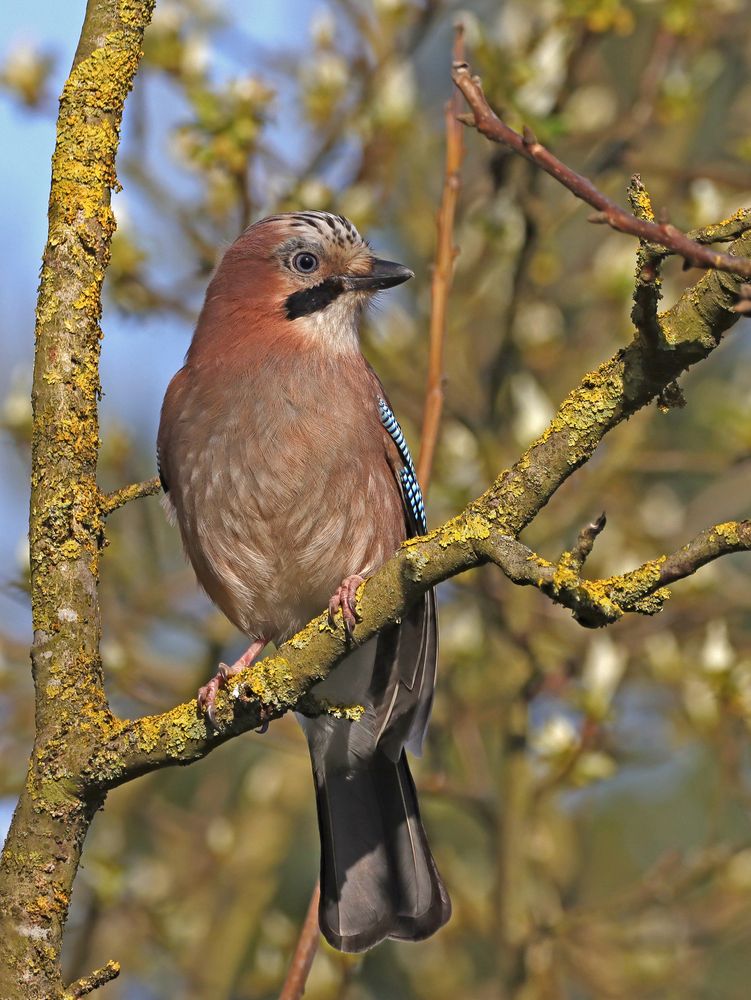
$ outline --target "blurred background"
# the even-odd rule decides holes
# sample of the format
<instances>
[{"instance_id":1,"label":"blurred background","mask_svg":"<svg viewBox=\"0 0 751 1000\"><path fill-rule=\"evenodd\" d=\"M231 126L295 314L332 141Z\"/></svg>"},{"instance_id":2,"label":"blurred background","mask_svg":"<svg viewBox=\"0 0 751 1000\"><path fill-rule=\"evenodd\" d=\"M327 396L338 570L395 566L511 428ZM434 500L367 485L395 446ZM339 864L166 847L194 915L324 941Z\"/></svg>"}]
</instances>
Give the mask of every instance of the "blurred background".
<instances>
[{"instance_id":1,"label":"blurred background","mask_svg":"<svg viewBox=\"0 0 751 1000\"><path fill-rule=\"evenodd\" d=\"M751 203L751 12L745 0L512 0L459 7L439 0L286 0L250 6L241 0L158 0L141 70L126 109L115 209L119 225L105 289L101 482L108 489L155 474L154 441L163 391L181 361L216 258L250 221L277 209L327 209L349 216L380 252L413 267L417 279L384 299L367 324L363 349L382 377L413 449L417 452L426 364L429 285L441 183L452 24L461 14L473 63L492 102L622 203L635 170L677 226L712 223ZM751 581L748 556L714 563L679 585L663 614L588 633L537 592L513 587L492 567L442 585L440 685L425 758L415 766L426 825L454 904L454 918L439 935L419 945L386 944L359 958L320 948L305 995L312 1000L650 1000L746 1000L751 939ZM261 1000L277 996L318 870L317 834L307 752L292 717L236 740L192 767L150 775L114 792L94 825L74 894L64 956L69 980L116 957L124 972L106 991L111 1000ZM631 337L629 316L636 250L633 240L585 222L588 211L548 178L469 131L455 243L461 248L449 313L446 411L428 503L430 523L439 523L471 501L542 430L566 391ZM0 820L7 825L33 736L26 532L34 298L42 246L57 98L75 49L85 3L29 0L0 7L0 228L5 247L0 283ZM741 322L723 347L682 382L688 406L663 413L652 406L612 433L593 461L566 484L523 537L550 559L572 544L580 527L605 509L609 522L587 566L593 576L619 572L675 547L711 523L748 515L751 501L751 325ZM156 712L188 698L243 642L200 593L155 497L112 515L102 572L105 673L114 708L126 717ZM663 291L667 305L699 275L668 262Z\"/></svg>"}]
</instances>

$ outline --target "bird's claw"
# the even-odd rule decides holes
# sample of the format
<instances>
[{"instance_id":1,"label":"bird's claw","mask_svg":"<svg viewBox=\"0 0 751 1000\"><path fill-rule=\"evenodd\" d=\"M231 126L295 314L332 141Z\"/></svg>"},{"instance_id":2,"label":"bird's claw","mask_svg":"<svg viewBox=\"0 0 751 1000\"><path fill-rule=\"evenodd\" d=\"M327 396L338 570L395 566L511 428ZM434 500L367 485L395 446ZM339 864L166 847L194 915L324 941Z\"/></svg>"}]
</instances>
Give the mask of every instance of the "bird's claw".
<instances>
[{"instance_id":1,"label":"bird's claw","mask_svg":"<svg viewBox=\"0 0 751 1000\"><path fill-rule=\"evenodd\" d=\"M215 676L199 689L197 695L197 702L199 710L203 712L211 726L216 730L217 726L215 708L215 702L218 691L226 686L231 675L230 668L224 663L220 663Z\"/></svg>"},{"instance_id":2,"label":"bird's claw","mask_svg":"<svg viewBox=\"0 0 751 1000\"><path fill-rule=\"evenodd\" d=\"M267 642L266 638L260 638L254 640L242 656L230 666L223 662L218 665L216 675L197 691L197 702L199 710L205 713L208 722L214 729L218 728L216 720L215 707L215 702L218 691L223 688L227 687L231 678L254 663Z\"/></svg>"},{"instance_id":3,"label":"bird's claw","mask_svg":"<svg viewBox=\"0 0 751 1000\"><path fill-rule=\"evenodd\" d=\"M361 618L356 606L356 598L357 590L364 581L364 577L356 574L345 578L330 599L328 607L328 617L330 625L334 625L337 611L341 611L345 632L348 640L354 641L354 630L357 623Z\"/></svg>"},{"instance_id":4,"label":"bird's claw","mask_svg":"<svg viewBox=\"0 0 751 1000\"><path fill-rule=\"evenodd\" d=\"M214 729L218 728L216 723L215 702L218 691L223 688L227 687L231 678L254 663L267 643L265 637L254 640L242 656L230 666L223 662L218 665L216 675L197 691L197 702L199 710L204 712L209 723Z\"/></svg>"}]
</instances>

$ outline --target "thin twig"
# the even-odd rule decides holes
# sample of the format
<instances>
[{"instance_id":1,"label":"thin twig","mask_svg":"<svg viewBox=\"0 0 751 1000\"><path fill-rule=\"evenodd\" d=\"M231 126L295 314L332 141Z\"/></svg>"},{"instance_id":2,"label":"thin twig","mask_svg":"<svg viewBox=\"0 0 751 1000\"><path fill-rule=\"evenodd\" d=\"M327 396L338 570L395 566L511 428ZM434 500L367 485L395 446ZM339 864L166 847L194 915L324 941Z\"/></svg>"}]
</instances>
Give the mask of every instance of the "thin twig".
<instances>
[{"instance_id":1,"label":"thin twig","mask_svg":"<svg viewBox=\"0 0 751 1000\"><path fill-rule=\"evenodd\" d=\"M663 246L681 256L691 265L751 277L751 259L734 257L711 249L693 240L669 223L658 223L638 218L624 209L596 188L590 180L567 166L542 145L527 127L521 135L499 118L489 106L483 93L480 78L472 75L467 63L457 62L453 69L453 78L472 110L472 114L460 116L463 122L474 127L491 141L501 143L527 159L552 176L577 197L598 210L590 221L606 224L617 230Z\"/></svg>"},{"instance_id":2,"label":"thin twig","mask_svg":"<svg viewBox=\"0 0 751 1000\"><path fill-rule=\"evenodd\" d=\"M511 196L520 213L522 237L513 262L508 295L502 321L498 326L497 347L487 366L487 414L494 426L505 416L502 407L508 405L508 392L500 392L509 382L509 375L520 368L520 344L514 333L528 287L530 269L534 260L544 219L539 194L541 174L532 163L525 164L529 169L518 173L514 180L505 178L505 171L502 165L507 157L506 150L499 150L489 165L496 189L513 185ZM593 44L597 35L585 25L581 25L569 50L561 83L549 113L551 119L561 115L564 108L577 86L577 73L586 52Z\"/></svg>"},{"instance_id":3,"label":"thin twig","mask_svg":"<svg viewBox=\"0 0 751 1000\"><path fill-rule=\"evenodd\" d=\"M580 532L578 536L577 541L570 554L571 558L571 564L580 570L589 556L590 555L596 539L606 526L607 521L605 512L603 512L592 522L584 527Z\"/></svg>"},{"instance_id":4,"label":"thin twig","mask_svg":"<svg viewBox=\"0 0 751 1000\"><path fill-rule=\"evenodd\" d=\"M93 992L119 976L121 969L119 962L111 960L104 967L94 971L89 975L78 980L67 988L64 1000L76 1000Z\"/></svg>"},{"instance_id":5,"label":"thin twig","mask_svg":"<svg viewBox=\"0 0 751 1000\"><path fill-rule=\"evenodd\" d=\"M320 937L318 913L320 894L320 885L317 881L314 889L282 990L278 1000L299 1000L304 994L308 976L316 953Z\"/></svg>"},{"instance_id":6,"label":"thin twig","mask_svg":"<svg viewBox=\"0 0 751 1000\"><path fill-rule=\"evenodd\" d=\"M102 498L102 512L105 516L133 500L157 494L161 488L161 483L158 476L148 480L123 487L111 493L104 494Z\"/></svg>"},{"instance_id":7,"label":"thin twig","mask_svg":"<svg viewBox=\"0 0 751 1000\"><path fill-rule=\"evenodd\" d=\"M444 352L447 304L452 280L454 260L457 252L453 242L454 221L460 186L460 172L464 154L463 129L457 118L460 109L460 96L456 94L445 105L446 152L444 181L440 206L437 217L437 246L431 285L431 304L428 375L417 473L423 492L428 492L444 401ZM453 51L454 62L462 61L464 50L463 25L456 24Z\"/></svg>"}]
</instances>

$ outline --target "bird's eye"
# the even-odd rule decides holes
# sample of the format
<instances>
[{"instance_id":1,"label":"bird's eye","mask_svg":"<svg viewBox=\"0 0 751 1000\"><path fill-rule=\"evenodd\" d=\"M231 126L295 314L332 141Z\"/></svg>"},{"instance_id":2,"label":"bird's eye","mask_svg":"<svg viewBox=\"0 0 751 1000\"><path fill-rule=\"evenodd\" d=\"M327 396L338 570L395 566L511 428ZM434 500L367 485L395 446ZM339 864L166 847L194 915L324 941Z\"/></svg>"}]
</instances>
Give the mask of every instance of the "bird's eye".
<instances>
[{"instance_id":1,"label":"bird's eye","mask_svg":"<svg viewBox=\"0 0 751 1000\"><path fill-rule=\"evenodd\" d=\"M304 274L308 274L317 270L319 266L319 260L315 255L309 252L302 252L295 255L292 261L293 267L298 271Z\"/></svg>"}]
</instances>

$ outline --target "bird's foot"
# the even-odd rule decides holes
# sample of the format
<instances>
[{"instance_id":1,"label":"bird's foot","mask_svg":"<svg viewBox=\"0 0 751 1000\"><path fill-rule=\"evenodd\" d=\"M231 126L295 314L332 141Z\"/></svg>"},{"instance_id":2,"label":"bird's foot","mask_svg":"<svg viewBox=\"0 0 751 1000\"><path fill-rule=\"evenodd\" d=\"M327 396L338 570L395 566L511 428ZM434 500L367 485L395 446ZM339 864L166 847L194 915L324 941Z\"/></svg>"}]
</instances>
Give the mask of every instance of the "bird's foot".
<instances>
[{"instance_id":1,"label":"bird's foot","mask_svg":"<svg viewBox=\"0 0 751 1000\"><path fill-rule=\"evenodd\" d=\"M204 685L198 690L197 701L199 710L204 712L212 727L216 729L215 702L218 691L227 686L230 678L252 664L268 642L264 639L260 639L253 642L243 655L231 665L220 663L216 674Z\"/></svg>"},{"instance_id":2,"label":"bird's foot","mask_svg":"<svg viewBox=\"0 0 751 1000\"><path fill-rule=\"evenodd\" d=\"M328 613L329 623L333 626L337 611L341 610L346 634L349 639L353 639L354 628L361 617L356 607L356 595L358 587L364 582L365 577L355 574L345 578L330 599L328 606Z\"/></svg>"}]
</instances>

